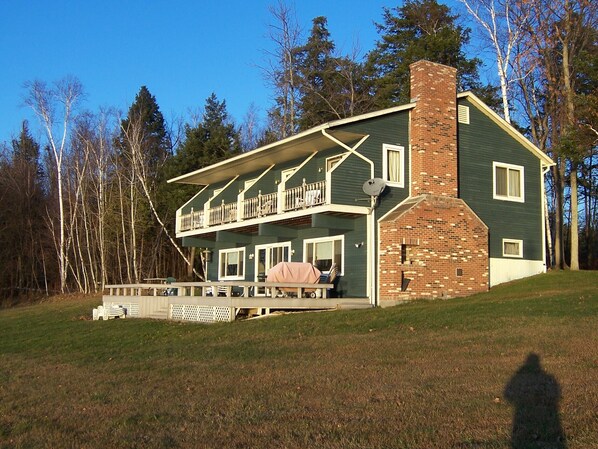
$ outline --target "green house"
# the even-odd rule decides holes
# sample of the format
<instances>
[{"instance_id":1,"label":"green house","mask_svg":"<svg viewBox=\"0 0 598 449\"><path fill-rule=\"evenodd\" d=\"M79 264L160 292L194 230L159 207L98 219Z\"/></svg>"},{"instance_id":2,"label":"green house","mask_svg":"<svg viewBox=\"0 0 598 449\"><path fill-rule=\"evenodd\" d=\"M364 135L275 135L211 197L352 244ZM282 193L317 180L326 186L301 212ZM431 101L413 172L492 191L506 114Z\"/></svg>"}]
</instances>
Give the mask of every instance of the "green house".
<instances>
[{"instance_id":1,"label":"green house","mask_svg":"<svg viewBox=\"0 0 598 449\"><path fill-rule=\"evenodd\" d=\"M282 261L309 262L325 273L335 264L340 272L334 294L347 298L368 298L371 305L389 305L416 298L462 296L485 290L502 282L546 271L544 245L544 175L552 161L471 93L456 94L455 69L423 60L411 65L411 103L401 106L327 123L274 143L168 181L197 185L197 193L177 210L176 233L186 247L198 247L208 255L206 278L213 281L262 281L273 266Z\"/></svg>"}]
</instances>

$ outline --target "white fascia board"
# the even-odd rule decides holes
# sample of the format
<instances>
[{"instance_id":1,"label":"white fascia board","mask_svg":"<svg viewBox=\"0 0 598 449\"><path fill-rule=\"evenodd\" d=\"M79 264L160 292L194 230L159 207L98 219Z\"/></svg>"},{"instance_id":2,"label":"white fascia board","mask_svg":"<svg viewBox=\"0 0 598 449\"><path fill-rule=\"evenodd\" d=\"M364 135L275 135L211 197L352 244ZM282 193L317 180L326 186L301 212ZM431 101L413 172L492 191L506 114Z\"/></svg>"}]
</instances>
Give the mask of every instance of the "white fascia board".
<instances>
[{"instance_id":1,"label":"white fascia board","mask_svg":"<svg viewBox=\"0 0 598 449\"><path fill-rule=\"evenodd\" d=\"M167 180L168 183L172 183L184 181L185 179L202 173L208 170L213 170L241 160L254 158L275 147L287 144L308 136L320 133L325 130L356 122L411 109L415 108L415 103L409 103L404 105L398 106L338 120L329 122L299 133L281 140L247 152L202 168Z\"/></svg>"},{"instance_id":2,"label":"white fascia board","mask_svg":"<svg viewBox=\"0 0 598 449\"><path fill-rule=\"evenodd\" d=\"M482 112L497 124L526 148L542 161L543 165L550 167L555 165L555 162L524 136L495 112L491 109L475 95L471 92L464 92L457 95L457 99L466 98Z\"/></svg>"}]
</instances>

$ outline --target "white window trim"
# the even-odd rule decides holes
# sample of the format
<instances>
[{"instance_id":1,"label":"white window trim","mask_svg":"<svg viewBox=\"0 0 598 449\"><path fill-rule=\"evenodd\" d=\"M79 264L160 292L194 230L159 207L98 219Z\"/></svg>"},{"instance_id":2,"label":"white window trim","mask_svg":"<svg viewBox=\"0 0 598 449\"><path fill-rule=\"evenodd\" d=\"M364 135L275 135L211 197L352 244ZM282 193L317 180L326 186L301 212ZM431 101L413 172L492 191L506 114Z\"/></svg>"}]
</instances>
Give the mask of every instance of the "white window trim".
<instances>
[{"instance_id":1,"label":"white window trim","mask_svg":"<svg viewBox=\"0 0 598 449\"><path fill-rule=\"evenodd\" d=\"M246 250L245 246L241 248L235 248L223 249L219 251L218 264L218 280L245 280L246 263L245 258ZM243 272L239 275L229 276L221 274L222 262L222 258L225 254L232 253L237 251L239 254L239 260L243 262Z\"/></svg>"},{"instance_id":2,"label":"white window trim","mask_svg":"<svg viewBox=\"0 0 598 449\"><path fill-rule=\"evenodd\" d=\"M305 239L303 242L303 260L306 264L308 262L307 257L307 245L313 243L341 240L341 261L342 269L344 272L345 264L345 242L344 235L338 235L336 236L321 237L319 238ZM343 275L343 272L339 271L339 275ZM325 271L321 273L328 273L328 271Z\"/></svg>"},{"instance_id":3,"label":"white window trim","mask_svg":"<svg viewBox=\"0 0 598 449\"><path fill-rule=\"evenodd\" d=\"M503 240L502 238L502 253L503 257L514 258L523 258L523 240L513 239L504 238ZM519 253L515 255L516 254L506 254L505 251L505 243L514 243L518 244L519 248Z\"/></svg>"},{"instance_id":4,"label":"white window trim","mask_svg":"<svg viewBox=\"0 0 598 449\"><path fill-rule=\"evenodd\" d=\"M342 162L344 154L337 154L337 155L326 158L326 165L325 163L326 173L331 172L335 169L338 164ZM329 163L333 161L335 160L337 161L334 165L333 167L329 168Z\"/></svg>"},{"instance_id":5,"label":"white window trim","mask_svg":"<svg viewBox=\"0 0 598 449\"><path fill-rule=\"evenodd\" d=\"M518 202L525 203L525 193L524 188L525 182L524 167L519 165L510 164L493 161L493 171L492 175L493 179L493 198L498 200ZM514 170L520 171L520 188L521 196L517 197L508 195L498 195L496 192L496 168L507 168L507 174L509 169ZM509 184L509 179L507 175L507 187Z\"/></svg>"},{"instance_id":6,"label":"white window trim","mask_svg":"<svg viewBox=\"0 0 598 449\"><path fill-rule=\"evenodd\" d=\"M281 182L285 182L289 179L299 170L299 166L295 167L294 167L287 169L285 169L281 171Z\"/></svg>"},{"instance_id":7,"label":"white window trim","mask_svg":"<svg viewBox=\"0 0 598 449\"><path fill-rule=\"evenodd\" d=\"M254 179L245 180L244 183L243 191L245 191L252 187L258 180L260 178L252 178Z\"/></svg>"},{"instance_id":8,"label":"white window trim","mask_svg":"<svg viewBox=\"0 0 598 449\"><path fill-rule=\"evenodd\" d=\"M255 278L257 281L258 271L258 261L257 261L259 250L265 250L267 251L274 248L288 248L288 260L285 260L285 262L290 262L292 258L292 246L290 241L285 241L287 242L283 242L271 243L267 244L255 245L255 261L254 266ZM269 255L265 256L269 259Z\"/></svg>"},{"instance_id":9,"label":"white window trim","mask_svg":"<svg viewBox=\"0 0 598 449\"><path fill-rule=\"evenodd\" d=\"M387 144L383 144L383 178L387 183L390 186L403 188L405 183L405 148L401 146ZM388 179L388 151L395 151L400 153L400 162L401 166L400 181L398 182L393 182Z\"/></svg>"},{"instance_id":10,"label":"white window trim","mask_svg":"<svg viewBox=\"0 0 598 449\"><path fill-rule=\"evenodd\" d=\"M211 199L213 199L219 195L224 189L224 187L222 187L220 188L214 189Z\"/></svg>"}]
</instances>

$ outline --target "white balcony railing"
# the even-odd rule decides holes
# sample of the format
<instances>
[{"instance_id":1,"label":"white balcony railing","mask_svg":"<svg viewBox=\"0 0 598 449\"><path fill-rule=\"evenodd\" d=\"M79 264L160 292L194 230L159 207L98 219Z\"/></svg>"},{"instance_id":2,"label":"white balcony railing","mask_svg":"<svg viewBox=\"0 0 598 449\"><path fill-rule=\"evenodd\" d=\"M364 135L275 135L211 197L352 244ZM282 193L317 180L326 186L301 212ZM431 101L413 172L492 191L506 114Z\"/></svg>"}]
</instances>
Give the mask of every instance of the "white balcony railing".
<instances>
[{"instance_id":1,"label":"white balcony railing","mask_svg":"<svg viewBox=\"0 0 598 449\"><path fill-rule=\"evenodd\" d=\"M326 181L319 181L312 183L305 183L305 179L301 185L284 191L284 211L289 211L308 208L327 203L326 202Z\"/></svg>"},{"instance_id":2,"label":"white balcony railing","mask_svg":"<svg viewBox=\"0 0 598 449\"><path fill-rule=\"evenodd\" d=\"M243 201L243 219L247 219L260 217L275 214L277 213L278 201L278 197L277 192L262 195L260 191L257 197L250 198Z\"/></svg>"},{"instance_id":3,"label":"white balcony railing","mask_svg":"<svg viewBox=\"0 0 598 449\"><path fill-rule=\"evenodd\" d=\"M226 203L223 201L220 205L209 208L207 218L203 211L192 211L179 217L179 232L183 232L208 227L277 214L278 208L279 196L277 192L264 194L260 191L256 197L244 199L239 210L237 202ZM304 180L301 185L283 191L281 196L283 212L305 209L326 204L326 181L319 181L307 184Z\"/></svg>"},{"instance_id":4,"label":"white balcony railing","mask_svg":"<svg viewBox=\"0 0 598 449\"><path fill-rule=\"evenodd\" d=\"M226 203L222 200L222 204L218 206L209 209L209 219L208 223L210 227L211 226L228 223L232 222L237 220L237 203Z\"/></svg>"},{"instance_id":5,"label":"white balcony railing","mask_svg":"<svg viewBox=\"0 0 598 449\"><path fill-rule=\"evenodd\" d=\"M182 214L180 217L180 231L186 231L198 229L204 226L204 211L192 211L188 214Z\"/></svg>"}]
</instances>

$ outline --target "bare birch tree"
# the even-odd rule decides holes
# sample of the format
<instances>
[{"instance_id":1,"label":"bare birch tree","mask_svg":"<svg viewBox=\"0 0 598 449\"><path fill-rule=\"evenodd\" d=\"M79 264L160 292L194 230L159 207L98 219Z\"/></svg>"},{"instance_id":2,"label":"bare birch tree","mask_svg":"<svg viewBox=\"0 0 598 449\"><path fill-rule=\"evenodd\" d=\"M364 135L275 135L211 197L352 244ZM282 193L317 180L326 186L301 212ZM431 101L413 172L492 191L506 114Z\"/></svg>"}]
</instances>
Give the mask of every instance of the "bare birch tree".
<instances>
[{"instance_id":1,"label":"bare birch tree","mask_svg":"<svg viewBox=\"0 0 598 449\"><path fill-rule=\"evenodd\" d=\"M83 95L83 88L80 82L75 78L65 78L55 83L53 87L49 87L43 82L38 80L26 83L27 94L25 102L35 113L44 129L54 164L58 196L59 220L58 226L59 232L57 247L59 268L60 290L64 293L67 286L67 275L69 266L66 236L66 228L68 220L65 211L65 204L63 178L64 174L63 164L73 112Z\"/></svg>"},{"instance_id":2,"label":"bare birch tree","mask_svg":"<svg viewBox=\"0 0 598 449\"><path fill-rule=\"evenodd\" d=\"M511 66L516 49L527 22L526 12L517 10L517 1L511 0L461 0L470 14L484 31L494 50L497 67L497 73L500 84L504 119L510 123L510 100Z\"/></svg>"}]
</instances>

